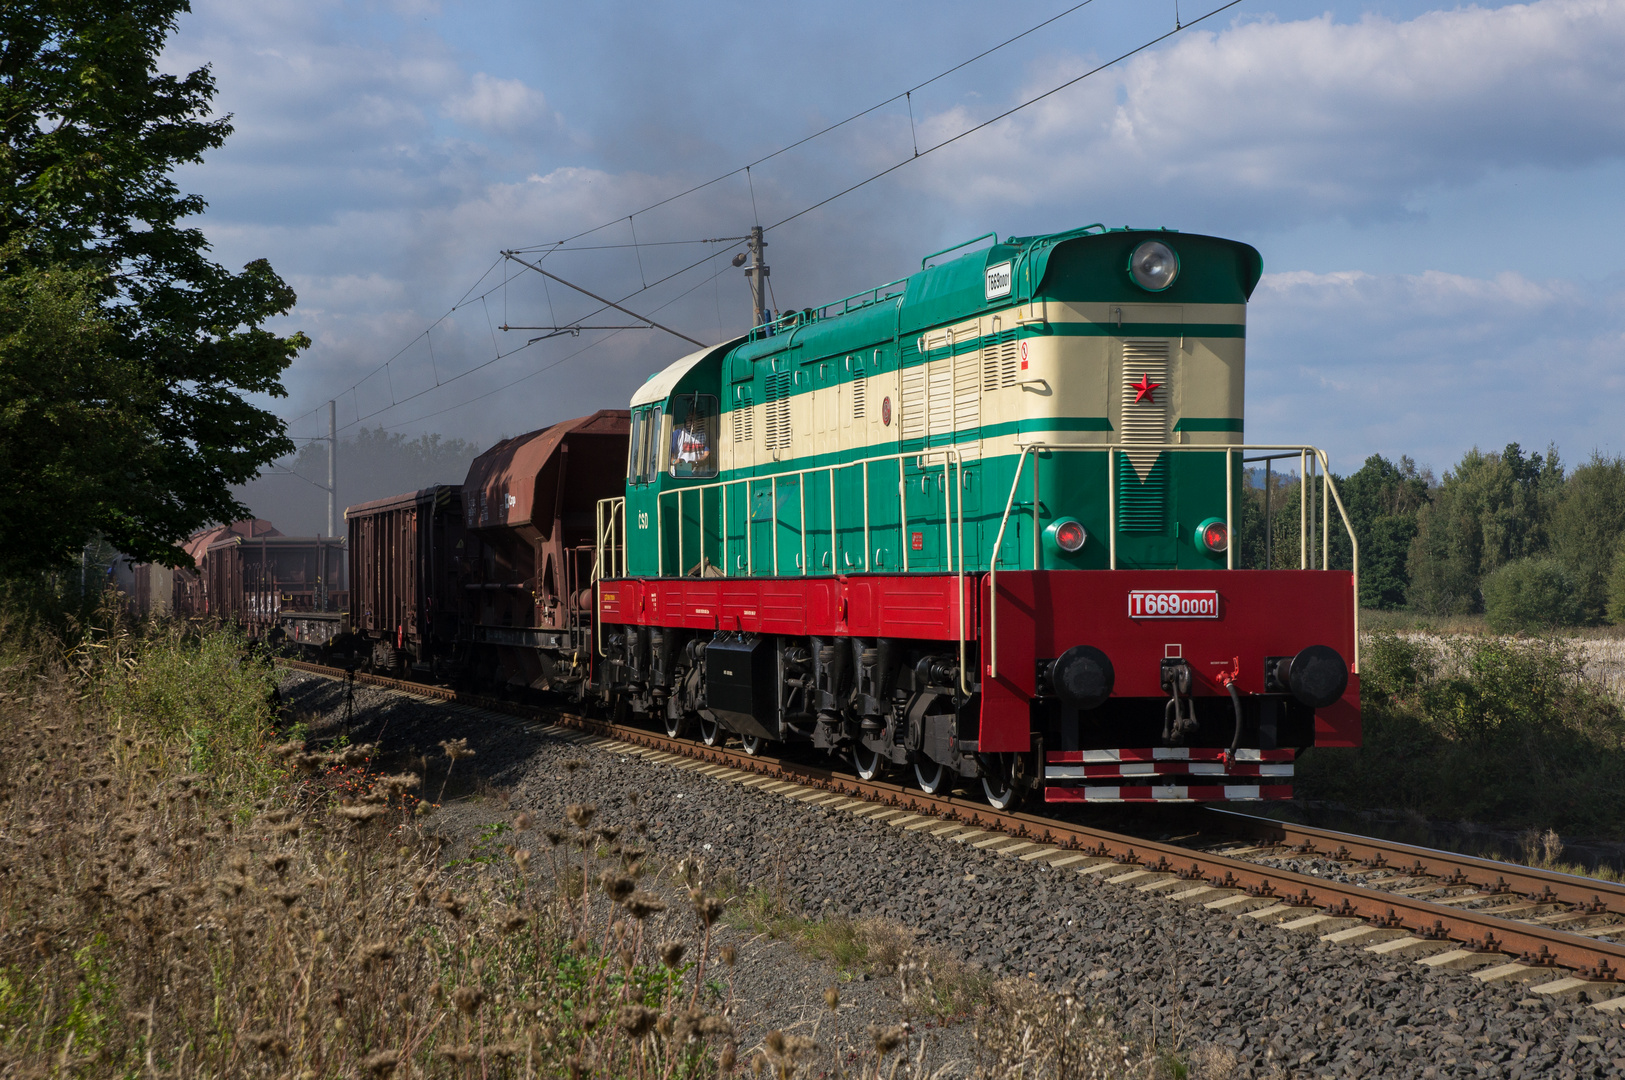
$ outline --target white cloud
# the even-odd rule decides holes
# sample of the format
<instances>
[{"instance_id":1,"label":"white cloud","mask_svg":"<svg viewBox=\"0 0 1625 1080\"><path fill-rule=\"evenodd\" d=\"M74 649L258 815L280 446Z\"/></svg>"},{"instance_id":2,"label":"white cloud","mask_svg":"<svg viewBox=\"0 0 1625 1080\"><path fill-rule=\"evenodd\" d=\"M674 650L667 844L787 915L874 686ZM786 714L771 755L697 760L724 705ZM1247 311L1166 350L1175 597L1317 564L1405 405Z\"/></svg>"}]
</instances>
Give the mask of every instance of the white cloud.
<instances>
[{"instance_id":1,"label":"white cloud","mask_svg":"<svg viewBox=\"0 0 1625 1080\"><path fill-rule=\"evenodd\" d=\"M556 124L556 118L550 114L544 95L518 79L501 79L482 72L473 75L468 89L449 98L441 109L449 118L487 132L509 134Z\"/></svg>"},{"instance_id":2,"label":"white cloud","mask_svg":"<svg viewBox=\"0 0 1625 1080\"><path fill-rule=\"evenodd\" d=\"M952 167L915 170L910 181L960 205L1004 198L1024 204L1085 197L1094 206L1217 208L1277 227L1330 214L1363 219L1403 214L1407 200L1433 186L1468 184L1495 169L1527 165L1571 169L1625 154L1625 5L1611 0L1540 0L1531 4L1432 12L1403 23L1372 16L1348 24L1329 17L1241 22L1222 30L1201 29L1046 100L949 151ZM1074 57L1035 71L1019 99L1088 70L1093 61ZM958 108L929 118L921 128L936 140L968 127L981 116Z\"/></svg>"},{"instance_id":3,"label":"white cloud","mask_svg":"<svg viewBox=\"0 0 1625 1080\"><path fill-rule=\"evenodd\" d=\"M1560 280L1535 281L1513 272L1482 278L1431 271L1413 275L1378 275L1354 271L1319 274L1299 272L1265 275L1254 295L1249 318L1248 378L1249 438L1260 441L1307 438L1331 449L1338 470L1356 467L1368 453L1411 454L1441 470L1452 464L1469 445L1496 448L1513 441L1538 448L1555 441L1571 460L1597 449L1625 452L1616 419L1625 408L1625 297L1607 287Z\"/></svg>"}]
</instances>

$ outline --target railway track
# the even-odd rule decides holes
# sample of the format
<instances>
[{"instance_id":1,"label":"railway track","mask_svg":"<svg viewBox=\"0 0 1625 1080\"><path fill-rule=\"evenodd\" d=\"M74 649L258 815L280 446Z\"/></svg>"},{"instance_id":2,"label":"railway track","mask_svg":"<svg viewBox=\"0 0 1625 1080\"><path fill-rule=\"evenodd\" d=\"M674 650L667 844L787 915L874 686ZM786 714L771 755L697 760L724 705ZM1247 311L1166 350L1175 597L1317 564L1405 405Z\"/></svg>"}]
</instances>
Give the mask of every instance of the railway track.
<instances>
[{"instance_id":1,"label":"railway track","mask_svg":"<svg viewBox=\"0 0 1625 1080\"><path fill-rule=\"evenodd\" d=\"M616 743L618 748L854 814L1028 861L1035 861L1212 910L1440 969L1458 969L1483 983L1526 983L1531 994L1562 1001L1584 994L1602 1011L1625 1013L1625 885L1213 809L1203 810L1203 823L1215 833L1197 846L1159 842L1029 813L995 811L982 801L945 794L931 795L883 780L867 781L804 762L702 744L636 727L466 694L443 688L284 659L286 667L551 724Z\"/></svg>"}]
</instances>

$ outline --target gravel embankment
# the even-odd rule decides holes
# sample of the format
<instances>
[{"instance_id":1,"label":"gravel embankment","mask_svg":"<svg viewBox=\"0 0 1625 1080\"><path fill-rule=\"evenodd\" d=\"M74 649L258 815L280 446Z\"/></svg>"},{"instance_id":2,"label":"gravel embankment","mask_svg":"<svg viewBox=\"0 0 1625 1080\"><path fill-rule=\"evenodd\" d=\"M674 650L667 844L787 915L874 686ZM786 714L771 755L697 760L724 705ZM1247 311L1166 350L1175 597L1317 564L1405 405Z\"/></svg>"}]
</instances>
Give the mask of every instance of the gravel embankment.
<instances>
[{"instance_id":1,"label":"gravel embankment","mask_svg":"<svg viewBox=\"0 0 1625 1080\"><path fill-rule=\"evenodd\" d=\"M916 931L922 939L1002 975L1033 975L1058 989L1075 986L1130 1027L1214 1060L1236 1059L1234 1076L1531 1077L1625 1076L1625 1023L1582 1002L1539 1002L1521 986L1485 986L1461 973L1429 971L1403 959L1384 959L1034 863L1026 863L700 776L686 770L481 723L380 691L357 688L357 738L372 739L387 721L386 743L432 751L439 739L466 736L480 756L464 763L487 784L509 790L512 807L555 820L567 803L592 801L609 821L647 820L651 846L670 857L693 853L747 881L789 889L808 909L894 920ZM772 1023L785 1023L765 1001L817 1003L832 973L774 945L777 952L755 977L765 980L750 999ZM290 708L324 715L342 705L342 689L329 680L290 672L283 686ZM457 813L449 806L444 827L452 830Z\"/></svg>"}]
</instances>

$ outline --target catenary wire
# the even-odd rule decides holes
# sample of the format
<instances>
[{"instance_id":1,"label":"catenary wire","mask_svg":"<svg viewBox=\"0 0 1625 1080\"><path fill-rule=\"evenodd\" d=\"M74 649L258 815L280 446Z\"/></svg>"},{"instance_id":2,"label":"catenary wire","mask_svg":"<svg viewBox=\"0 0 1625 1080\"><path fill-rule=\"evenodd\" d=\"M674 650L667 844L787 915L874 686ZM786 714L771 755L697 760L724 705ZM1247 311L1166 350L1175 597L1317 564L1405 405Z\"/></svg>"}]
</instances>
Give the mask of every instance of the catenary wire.
<instances>
[{"instance_id":1,"label":"catenary wire","mask_svg":"<svg viewBox=\"0 0 1625 1080\"><path fill-rule=\"evenodd\" d=\"M629 216L635 217L697 192L773 159L868 115L900 100L911 100L912 94L986 57L1091 4L1094 0L1082 0L1072 6L969 58L954 65L907 89L750 162L641 208ZM618 217L613 220L575 234L553 244L539 244L513 250L533 250L564 245L618 223L622 218Z\"/></svg>"}]
</instances>

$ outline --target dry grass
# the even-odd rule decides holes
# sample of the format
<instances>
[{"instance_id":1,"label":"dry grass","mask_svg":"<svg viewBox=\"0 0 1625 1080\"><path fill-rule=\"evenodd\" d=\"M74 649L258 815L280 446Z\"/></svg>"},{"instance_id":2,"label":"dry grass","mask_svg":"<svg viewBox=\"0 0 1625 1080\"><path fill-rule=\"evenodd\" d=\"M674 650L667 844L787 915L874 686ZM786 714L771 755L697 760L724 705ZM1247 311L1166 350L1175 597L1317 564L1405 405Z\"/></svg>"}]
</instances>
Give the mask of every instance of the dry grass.
<instances>
[{"instance_id":1,"label":"dry grass","mask_svg":"<svg viewBox=\"0 0 1625 1080\"><path fill-rule=\"evenodd\" d=\"M120 635L64 655L8 653L0 712L0 833L5 841L0 910L0 1068L15 1073L201 1077L713 1075L734 1051L729 1023L702 994L704 954L683 941L646 936L627 847L603 864L594 853L613 828L582 807L543 855L515 845L501 859L444 869L409 796L420 777L369 775L365 746L315 753L297 743L271 745L270 672L223 635L194 640L166 634L139 640ZM693 937L703 939L703 918L692 918Z\"/></svg>"},{"instance_id":2,"label":"dry grass","mask_svg":"<svg viewBox=\"0 0 1625 1080\"><path fill-rule=\"evenodd\" d=\"M1029 987L993 989L879 924L803 922L802 936L816 955L889 968L907 1013L976 1013L978 1061L934 1062L911 1026L844 1030L833 986L811 1031L772 1031L755 1047L735 1043L731 950L714 946L710 930L727 908L697 862L678 863L664 886L656 885L635 827L601 820L592 806L570 806L566 821L540 828L522 813L488 826L467 857L447 866L431 833L432 807L415 799L422 774L377 775L369 747L312 747L275 730L272 672L225 633L195 637L161 628L96 634L71 650L46 641L21 644L0 627L0 1073L19 1076L240 1077L702 1077L723 1075L920 1077L967 1072L986 1077L1159 1075L1168 1064L1079 1005ZM450 744L447 758L466 757L467 746Z\"/></svg>"}]
</instances>

